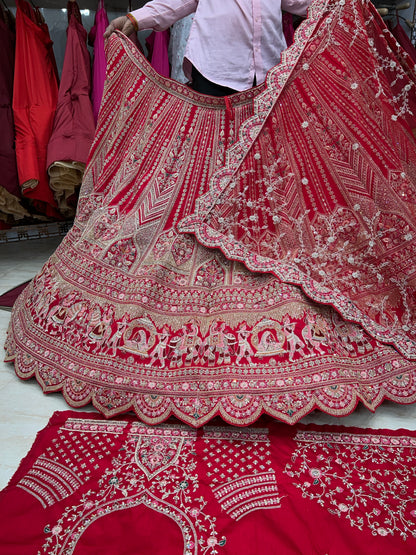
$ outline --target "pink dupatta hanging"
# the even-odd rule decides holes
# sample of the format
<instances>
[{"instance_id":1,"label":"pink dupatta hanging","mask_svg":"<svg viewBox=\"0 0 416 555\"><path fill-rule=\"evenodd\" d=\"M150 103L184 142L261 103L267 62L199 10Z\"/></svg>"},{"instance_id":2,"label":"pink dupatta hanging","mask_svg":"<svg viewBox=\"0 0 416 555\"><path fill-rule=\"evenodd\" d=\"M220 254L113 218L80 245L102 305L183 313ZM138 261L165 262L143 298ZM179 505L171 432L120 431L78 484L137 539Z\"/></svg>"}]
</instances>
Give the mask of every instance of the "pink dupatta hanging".
<instances>
[{"instance_id":1,"label":"pink dupatta hanging","mask_svg":"<svg viewBox=\"0 0 416 555\"><path fill-rule=\"evenodd\" d=\"M103 94L104 84L106 73L106 58L104 46L104 37L103 37L105 30L109 24L108 18L104 3L104 0L98 0L98 8L95 17L94 25L90 31L88 36L89 42L94 48L93 68L92 79L92 91L91 95L95 122L97 120Z\"/></svg>"},{"instance_id":2,"label":"pink dupatta hanging","mask_svg":"<svg viewBox=\"0 0 416 555\"><path fill-rule=\"evenodd\" d=\"M146 45L149 51L148 58L153 68L160 74L166 77L170 77L170 68L168 50L170 34L169 29L164 31L158 32L154 31L146 39Z\"/></svg>"}]
</instances>

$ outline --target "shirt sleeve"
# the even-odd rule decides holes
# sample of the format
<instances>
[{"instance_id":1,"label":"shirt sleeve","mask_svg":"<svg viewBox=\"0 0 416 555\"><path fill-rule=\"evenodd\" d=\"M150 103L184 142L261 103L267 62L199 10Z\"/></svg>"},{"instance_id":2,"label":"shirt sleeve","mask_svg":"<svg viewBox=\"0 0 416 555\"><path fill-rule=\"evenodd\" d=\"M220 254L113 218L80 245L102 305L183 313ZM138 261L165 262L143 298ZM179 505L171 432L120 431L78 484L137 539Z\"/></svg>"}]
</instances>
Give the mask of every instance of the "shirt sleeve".
<instances>
[{"instance_id":1,"label":"shirt sleeve","mask_svg":"<svg viewBox=\"0 0 416 555\"><path fill-rule=\"evenodd\" d=\"M282 0L281 5L281 9L292 14L302 16L307 16L307 9L312 2L312 0Z\"/></svg>"},{"instance_id":2,"label":"shirt sleeve","mask_svg":"<svg viewBox=\"0 0 416 555\"><path fill-rule=\"evenodd\" d=\"M190 14L196 11L198 4L198 0L152 0L141 8L130 12L138 22L138 30L147 30L164 31L177 21Z\"/></svg>"}]
</instances>

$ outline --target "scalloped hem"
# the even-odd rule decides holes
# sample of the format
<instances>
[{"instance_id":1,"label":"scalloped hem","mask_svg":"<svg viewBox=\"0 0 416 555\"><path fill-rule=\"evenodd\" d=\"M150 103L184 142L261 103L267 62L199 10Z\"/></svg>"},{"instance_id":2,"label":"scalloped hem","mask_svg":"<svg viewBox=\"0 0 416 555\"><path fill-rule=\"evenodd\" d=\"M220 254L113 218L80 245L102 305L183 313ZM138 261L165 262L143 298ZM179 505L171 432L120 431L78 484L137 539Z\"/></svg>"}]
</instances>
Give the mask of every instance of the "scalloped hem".
<instances>
[{"instance_id":1,"label":"scalloped hem","mask_svg":"<svg viewBox=\"0 0 416 555\"><path fill-rule=\"evenodd\" d=\"M15 354L4 357L6 362L14 364L16 375L23 380L35 378L45 394L61 392L69 407L80 408L90 404L108 419L132 411L143 422L150 425L160 424L173 417L197 429L219 416L227 424L235 426L251 426L263 416L268 416L285 423L293 425L307 415L316 410L331 416L342 417L350 415L360 403L373 413L385 401L391 401L403 405L416 403L416 371L391 377L386 381L370 386L344 384L294 393L286 391L264 394L252 393L217 396L195 396L187 395L179 396L157 395L150 393L134 393L115 388L111 389L98 387L81 380L66 376L58 383L48 384L48 377L38 369L31 372L25 372L20 369ZM407 386L401 392L400 384ZM328 390L332 390L332 398Z\"/></svg>"}]
</instances>

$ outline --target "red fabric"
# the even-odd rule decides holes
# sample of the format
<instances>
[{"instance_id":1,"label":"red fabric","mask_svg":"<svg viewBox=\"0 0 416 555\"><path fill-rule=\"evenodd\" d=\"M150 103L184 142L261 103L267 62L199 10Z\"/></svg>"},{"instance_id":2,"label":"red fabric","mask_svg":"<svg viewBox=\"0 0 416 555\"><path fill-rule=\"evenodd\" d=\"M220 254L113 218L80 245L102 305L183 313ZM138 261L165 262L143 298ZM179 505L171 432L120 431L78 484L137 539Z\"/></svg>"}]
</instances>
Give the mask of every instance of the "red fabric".
<instances>
[{"instance_id":1,"label":"red fabric","mask_svg":"<svg viewBox=\"0 0 416 555\"><path fill-rule=\"evenodd\" d=\"M0 186L5 188L9 192L20 199L21 195L17 173L15 146L15 134L12 107L13 83L14 62L15 50L15 34L0 17L0 128L2 131L0 135L0 165L1 169Z\"/></svg>"},{"instance_id":2,"label":"red fabric","mask_svg":"<svg viewBox=\"0 0 416 555\"><path fill-rule=\"evenodd\" d=\"M59 89L58 100L52 133L48 144L47 159L47 168L55 161L61 160L74 161L86 163L95 131L95 125L90 96L91 92L91 62L86 43L87 39L87 33L80 20L79 8L75 1L68 2L69 25L67 31L67 41L64 62Z\"/></svg>"},{"instance_id":3,"label":"red fabric","mask_svg":"<svg viewBox=\"0 0 416 555\"><path fill-rule=\"evenodd\" d=\"M20 295L29 282L25 282L1 295L0 296L0 308L11 309L18 296Z\"/></svg>"},{"instance_id":4,"label":"red fabric","mask_svg":"<svg viewBox=\"0 0 416 555\"><path fill-rule=\"evenodd\" d=\"M7 487L0 494L0 541L5 554L14 555L25 553L126 554L140 553L201 555L208 554L273 555L277 553L319 555L362 555L414 553L416 547L416 508L414 493L416 487L415 432L334 427L304 426L291 427L264 419L257 427L242 429L221 425L207 426L197 431L176 423L149 428L131 418L109 421L100 420L92 413L55 413L48 425L38 436L34 445Z\"/></svg>"},{"instance_id":5,"label":"red fabric","mask_svg":"<svg viewBox=\"0 0 416 555\"><path fill-rule=\"evenodd\" d=\"M195 233L199 241L206 246L219 248L229 259L242 261L252 271L271 272L284 282L299 285L308 296L317 302L334 306L347 321L358 322L376 339L393 345L408 358L416 360L416 194L413 174L416 163L416 144L414 134L416 127L416 76L413 62L391 36L371 3L363 3L357 12L355 3L346 2L337 7L335 1L316 25L306 47L299 41L283 53L282 63L271 71L267 80L275 85L271 109L259 126L254 121L228 158L227 163L213 178L208 194L198 200L196 213L179 225L179 231ZM302 24L300 32L308 27Z\"/></svg>"},{"instance_id":6,"label":"red fabric","mask_svg":"<svg viewBox=\"0 0 416 555\"><path fill-rule=\"evenodd\" d=\"M32 200L35 207L48 216L59 218L54 197L48 183L46 160L47 147L52 129L58 94L58 84L55 60L47 26L35 22L36 16L29 4L24 0L17 0L16 25L16 58L13 94L13 110L16 132L16 151L19 179L23 195ZM33 185L27 186L33 180Z\"/></svg>"},{"instance_id":7,"label":"red fabric","mask_svg":"<svg viewBox=\"0 0 416 555\"><path fill-rule=\"evenodd\" d=\"M314 1L308 19L298 28L295 42L285 53L282 63L271 71L266 86L221 99L198 94L156 73L127 38L116 32L107 42L108 74L97 130L84 178L75 224L57 251L16 302L7 339L7 360L13 360L20 378L36 377L45 391L61 391L74 407L91 402L108 417L133 409L141 420L155 424L173 415L198 428L217 415L232 424L247 425L265 413L292 423L316 408L338 416L350 413L359 401L373 411L385 398L404 403L416 401L415 327L405 327L413 320L415 220L415 145L410 132L415 85L406 74L410 59L393 45L372 6L349 1L328 3ZM194 235L177 231L197 233L200 242L219 245L227 256L198 242Z\"/></svg>"},{"instance_id":8,"label":"red fabric","mask_svg":"<svg viewBox=\"0 0 416 555\"><path fill-rule=\"evenodd\" d=\"M136 32L133 32L132 34L128 36L128 37L134 45L138 48L140 52L144 55L144 51L143 47L138 38L138 36Z\"/></svg>"}]
</instances>

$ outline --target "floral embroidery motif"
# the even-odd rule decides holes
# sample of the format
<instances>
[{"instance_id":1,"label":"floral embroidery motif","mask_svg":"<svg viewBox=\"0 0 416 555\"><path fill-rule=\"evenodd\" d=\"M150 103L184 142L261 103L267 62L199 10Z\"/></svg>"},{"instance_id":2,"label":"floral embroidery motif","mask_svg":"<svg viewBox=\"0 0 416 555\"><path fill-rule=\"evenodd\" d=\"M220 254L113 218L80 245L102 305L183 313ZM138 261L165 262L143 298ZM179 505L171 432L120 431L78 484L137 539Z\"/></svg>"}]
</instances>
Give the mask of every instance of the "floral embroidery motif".
<instances>
[{"instance_id":1,"label":"floral embroidery motif","mask_svg":"<svg viewBox=\"0 0 416 555\"><path fill-rule=\"evenodd\" d=\"M224 510L234 519L238 520L254 510L280 508L282 496L279 495L276 476L271 464L269 446L268 429L253 429L242 431L234 430L228 427L216 427L206 426L203 437L206 447L204 451L204 459L209 469L207 475L210 479L214 494Z\"/></svg>"},{"instance_id":2,"label":"floral embroidery motif","mask_svg":"<svg viewBox=\"0 0 416 555\"><path fill-rule=\"evenodd\" d=\"M196 273L195 280L195 284L201 287L212 287L223 284L225 279L225 273L224 269L221 265L217 260L213 259L205 263L200 267Z\"/></svg>"},{"instance_id":3,"label":"floral embroidery motif","mask_svg":"<svg viewBox=\"0 0 416 555\"><path fill-rule=\"evenodd\" d=\"M194 241L191 237L184 235L179 235L175 240L172 246L171 252L177 266L180 266L190 259L193 253L194 249Z\"/></svg>"},{"instance_id":4,"label":"floral embroidery motif","mask_svg":"<svg viewBox=\"0 0 416 555\"><path fill-rule=\"evenodd\" d=\"M58 430L57 435L52 441L52 445L36 460L27 474L16 485L38 498L43 507L50 506L74 493L80 486L89 480L91 473L91 469L97 468L96 463L103 457L102 453L114 447L114 438L118 437L126 426L125 422L78 421L74 419L68 419L65 425ZM84 462L88 459L88 465Z\"/></svg>"},{"instance_id":5,"label":"floral embroidery motif","mask_svg":"<svg viewBox=\"0 0 416 555\"><path fill-rule=\"evenodd\" d=\"M170 230L160 235L153 249L153 255L156 260L163 258L166 254L170 252L172 245L177 235L172 228Z\"/></svg>"},{"instance_id":6,"label":"floral embroidery motif","mask_svg":"<svg viewBox=\"0 0 416 555\"><path fill-rule=\"evenodd\" d=\"M196 431L182 425L161 426L157 428L138 423L131 423L128 428L126 439L120 453L103 473L95 489L92 484L88 491L82 495L81 502L67 508L57 522L45 529L47 536L41 553L49 553L69 555L75 551L78 541L89 526L99 518L115 511L126 510L142 504L172 519L181 529L184 540L183 555L195 555L199 553L215 555L226 542L226 538L218 535L214 517L205 512L206 501L199 491L199 482L196 470L197 462L194 447L196 439ZM89 427L97 427L97 422L90 422ZM98 422L98 426L102 426L103 422Z\"/></svg>"},{"instance_id":7,"label":"floral embroidery motif","mask_svg":"<svg viewBox=\"0 0 416 555\"><path fill-rule=\"evenodd\" d=\"M163 471L168 467L175 464L180 454L185 439L178 434L178 437L172 436L165 437L160 435L147 435L138 437L135 454L136 465L142 470L150 481L159 473Z\"/></svg>"},{"instance_id":8,"label":"floral embroidery motif","mask_svg":"<svg viewBox=\"0 0 416 555\"><path fill-rule=\"evenodd\" d=\"M416 493L409 490L408 482L416 477L416 468L414 464L416 449L416 441L414 437L303 431L299 431L294 438L297 446L291 457L291 462L287 463L284 472L294 480L293 485L300 490L305 498L311 499L334 515L348 520L350 525L361 530L367 528L375 535L385 536L399 534L404 541L408 536L416 538Z\"/></svg>"},{"instance_id":9,"label":"floral embroidery motif","mask_svg":"<svg viewBox=\"0 0 416 555\"><path fill-rule=\"evenodd\" d=\"M137 253L136 247L132 238L128 238L124 239L121 239L111 245L106 252L103 258L104 261L113 266L115 266L121 270L129 271L135 261Z\"/></svg>"}]
</instances>

